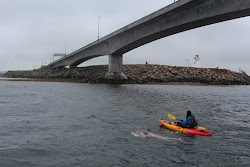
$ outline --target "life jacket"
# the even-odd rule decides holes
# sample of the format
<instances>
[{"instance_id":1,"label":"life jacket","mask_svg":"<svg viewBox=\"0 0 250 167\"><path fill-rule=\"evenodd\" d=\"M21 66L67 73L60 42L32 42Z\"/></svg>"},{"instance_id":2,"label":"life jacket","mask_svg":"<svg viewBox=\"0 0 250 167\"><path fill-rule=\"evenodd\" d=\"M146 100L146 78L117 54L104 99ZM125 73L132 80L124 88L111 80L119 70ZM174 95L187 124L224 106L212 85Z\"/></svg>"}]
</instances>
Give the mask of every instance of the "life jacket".
<instances>
[{"instance_id":1,"label":"life jacket","mask_svg":"<svg viewBox=\"0 0 250 167\"><path fill-rule=\"evenodd\" d=\"M195 128L193 127L197 126L197 122L195 118L193 117L195 116L191 116L187 118L190 119L192 121L191 124L187 124L186 127L191 128Z\"/></svg>"}]
</instances>

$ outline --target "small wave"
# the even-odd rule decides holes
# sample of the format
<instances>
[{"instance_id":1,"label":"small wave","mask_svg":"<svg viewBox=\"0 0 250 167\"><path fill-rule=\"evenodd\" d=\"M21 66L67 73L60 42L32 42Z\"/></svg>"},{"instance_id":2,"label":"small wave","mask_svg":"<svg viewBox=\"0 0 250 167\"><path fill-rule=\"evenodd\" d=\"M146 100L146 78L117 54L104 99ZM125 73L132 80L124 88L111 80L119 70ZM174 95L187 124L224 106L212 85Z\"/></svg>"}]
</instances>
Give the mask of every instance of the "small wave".
<instances>
[{"instance_id":1,"label":"small wave","mask_svg":"<svg viewBox=\"0 0 250 167\"><path fill-rule=\"evenodd\" d=\"M135 131L131 132L132 135L136 137L147 137L147 135L145 133L137 131Z\"/></svg>"},{"instance_id":2,"label":"small wave","mask_svg":"<svg viewBox=\"0 0 250 167\"><path fill-rule=\"evenodd\" d=\"M145 131L141 131L143 130L139 131L135 131L131 132L132 135L136 137L153 137L164 140L171 141L169 140L174 140L183 141L179 138L171 138L164 136L158 135Z\"/></svg>"}]
</instances>

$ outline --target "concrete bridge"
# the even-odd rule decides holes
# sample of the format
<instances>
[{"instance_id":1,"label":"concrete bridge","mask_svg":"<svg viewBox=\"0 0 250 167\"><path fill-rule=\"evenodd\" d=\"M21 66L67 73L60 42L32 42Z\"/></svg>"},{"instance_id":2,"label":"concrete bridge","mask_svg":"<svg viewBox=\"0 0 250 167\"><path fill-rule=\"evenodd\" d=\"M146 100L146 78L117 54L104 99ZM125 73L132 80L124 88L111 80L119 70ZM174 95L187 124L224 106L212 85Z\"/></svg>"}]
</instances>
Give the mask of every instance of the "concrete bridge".
<instances>
[{"instance_id":1,"label":"concrete bridge","mask_svg":"<svg viewBox=\"0 0 250 167\"><path fill-rule=\"evenodd\" d=\"M238 18L248 16L250 16L250 0L180 0L153 13L114 32L102 38L67 55L60 59L49 64L49 67L54 68L62 67L66 66L75 67L83 62L96 57L107 55L109 55L109 68L106 77L109 79L126 79L126 77L122 71L122 64L123 54L127 52L143 45L162 38L178 33L203 26Z\"/></svg>"}]
</instances>

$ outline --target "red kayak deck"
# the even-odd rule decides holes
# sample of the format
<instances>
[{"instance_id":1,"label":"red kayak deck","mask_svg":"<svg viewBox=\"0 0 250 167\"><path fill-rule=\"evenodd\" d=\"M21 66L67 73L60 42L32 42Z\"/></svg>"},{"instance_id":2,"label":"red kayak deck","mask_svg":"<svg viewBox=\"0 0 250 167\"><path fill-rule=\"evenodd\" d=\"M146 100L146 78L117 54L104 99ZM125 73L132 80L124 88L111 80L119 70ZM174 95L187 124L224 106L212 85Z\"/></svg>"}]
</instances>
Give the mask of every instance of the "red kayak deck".
<instances>
[{"instance_id":1,"label":"red kayak deck","mask_svg":"<svg viewBox=\"0 0 250 167\"><path fill-rule=\"evenodd\" d=\"M190 129L192 128L183 128L179 126L175 125L175 123L173 122L168 122L165 120L159 120L163 126L169 129L180 132L185 134L194 135L207 136L211 136L212 134L211 132L204 130L196 128L192 129L194 128Z\"/></svg>"}]
</instances>

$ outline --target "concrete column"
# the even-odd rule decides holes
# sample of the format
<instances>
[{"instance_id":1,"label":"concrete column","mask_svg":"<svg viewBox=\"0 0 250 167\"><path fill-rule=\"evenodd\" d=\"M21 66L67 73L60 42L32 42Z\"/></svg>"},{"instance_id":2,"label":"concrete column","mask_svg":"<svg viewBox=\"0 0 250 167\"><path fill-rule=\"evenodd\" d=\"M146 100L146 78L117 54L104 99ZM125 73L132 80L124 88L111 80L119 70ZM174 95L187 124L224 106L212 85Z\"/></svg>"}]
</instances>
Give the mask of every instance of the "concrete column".
<instances>
[{"instance_id":1,"label":"concrete column","mask_svg":"<svg viewBox=\"0 0 250 167\"><path fill-rule=\"evenodd\" d=\"M106 74L106 78L109 79L113 79L118 80L123 79L127 79L127 78L123 72L122 73L122 69L123 61L122 63L123 57L123 55L109 55L109 64L108 73Z\"/></svg>"}]
</instances>

